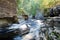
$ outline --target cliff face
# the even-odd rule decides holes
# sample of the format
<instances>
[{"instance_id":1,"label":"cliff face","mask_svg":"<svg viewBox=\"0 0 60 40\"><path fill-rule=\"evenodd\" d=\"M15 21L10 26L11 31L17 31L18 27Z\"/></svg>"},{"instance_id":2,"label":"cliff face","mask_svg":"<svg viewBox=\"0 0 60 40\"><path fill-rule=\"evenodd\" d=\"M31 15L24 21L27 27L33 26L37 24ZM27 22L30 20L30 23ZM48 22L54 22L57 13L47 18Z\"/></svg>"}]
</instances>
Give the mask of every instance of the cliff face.
<instances>
[{"instance_id":1,"label":"cliff face","mask_svg":"<svg viewBox=\"0 0 60 40\"><path fill-rule=\"evenodd\" d=\"M16 15L16 0L0 0L0 18L9 17L17 16Z\"/></svg>"}]
</instances>

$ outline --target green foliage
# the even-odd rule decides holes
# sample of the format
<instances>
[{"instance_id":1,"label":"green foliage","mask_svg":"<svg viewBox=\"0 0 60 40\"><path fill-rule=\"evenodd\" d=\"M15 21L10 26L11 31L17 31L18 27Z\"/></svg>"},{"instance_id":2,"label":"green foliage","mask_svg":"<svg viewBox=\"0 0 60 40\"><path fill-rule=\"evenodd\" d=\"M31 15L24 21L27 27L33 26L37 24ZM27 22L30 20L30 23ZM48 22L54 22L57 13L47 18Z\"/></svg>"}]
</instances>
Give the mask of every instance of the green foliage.
<instances>
[{"instance_id":1,"label":"green foliage","mask_svg":"<svg viewBox=\"0 0 60 40\"><path fill-rule=\"evenodd\" d=\"M27 15L33 15L33 17L36 13L36 10L39 9L43 10L42 11L43 13L45 9L46 9L50 10L48 8L54 7L59 1L60 0L17 0L17 4L18 8L17 11L18 15L26 14ZM47 11L46 10L46 12L47 12ZM24 12L24 13L23 14L23 12Z\"/></svg>"},{"instance_id":2,"label":"green foliage","mask_svg":"<svg viewBox=\"0 0 60 40\"><path fill-rule=\"evenodd\" d=\"M22 15L22 14L26 14L26 15L35 15L36 14L36 10L41 5L39 4L40 3L39 0L38 1L37 0L35 1L35 0L17 0L17 6L18 6L17 12L18 11L18 14ZM23 12L20 11L23 11ZM37 2L36 2L37 1ZM24 13L23 12L24 12Z\"/></svg>"}]
</instances>

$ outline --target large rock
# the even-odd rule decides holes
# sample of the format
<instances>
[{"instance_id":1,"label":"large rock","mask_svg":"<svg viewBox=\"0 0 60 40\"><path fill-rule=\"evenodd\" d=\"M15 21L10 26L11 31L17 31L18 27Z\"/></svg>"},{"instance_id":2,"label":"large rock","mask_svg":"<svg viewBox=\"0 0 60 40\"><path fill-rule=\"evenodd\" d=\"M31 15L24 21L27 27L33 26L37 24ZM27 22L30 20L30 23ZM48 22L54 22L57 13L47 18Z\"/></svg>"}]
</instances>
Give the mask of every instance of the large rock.
<instances>
[{"instance_id":1,"label":"large rock","mask_svg":"<svg viewBox=\"0 0 60 40\"><path fill-rule=\"evenodd\" d=\"M2 23L0 23L0 24L6 24L4 22L8 23L7 22L10 22L11 23L12 22L13 23L14 22L15 23L17 21L17 16L16 13L18 12L16 11L16 0L0 0L0 22L1 22L2 19ZM6 21L5 21L6 20ZM7 22L6 21L7 21Z\"/></svg>"},{"instance_id":2,"label":"large rock","mask_svg":"<svg viewBox=\"0 0 60 40\"><path fill-rule=\"evenodd\" d=\"M7 17L11 17L16 16L16 0L0 0L0 18Z\"/></svg>"}]
</instances>

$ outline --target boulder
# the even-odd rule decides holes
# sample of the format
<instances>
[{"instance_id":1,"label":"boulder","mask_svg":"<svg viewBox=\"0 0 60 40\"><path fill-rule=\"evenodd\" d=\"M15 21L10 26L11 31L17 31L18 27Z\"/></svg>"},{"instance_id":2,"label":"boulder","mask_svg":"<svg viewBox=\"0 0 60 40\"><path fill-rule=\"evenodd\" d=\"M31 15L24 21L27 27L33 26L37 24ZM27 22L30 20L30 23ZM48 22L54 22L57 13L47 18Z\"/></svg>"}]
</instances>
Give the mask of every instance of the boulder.
<instances>
[{"instance_id":1,"label":"boulder","mask_svg":"<svg viewBox=\"0 0 60 40\"><path fill-rule=\"evenodd\" d=\"M17 15L16 7L17 9L16 4L16 0L0 0L0 26L2 24L15 23L19 20L17 20L17 16L16 13Z\"/></svg>"}]
</instances>

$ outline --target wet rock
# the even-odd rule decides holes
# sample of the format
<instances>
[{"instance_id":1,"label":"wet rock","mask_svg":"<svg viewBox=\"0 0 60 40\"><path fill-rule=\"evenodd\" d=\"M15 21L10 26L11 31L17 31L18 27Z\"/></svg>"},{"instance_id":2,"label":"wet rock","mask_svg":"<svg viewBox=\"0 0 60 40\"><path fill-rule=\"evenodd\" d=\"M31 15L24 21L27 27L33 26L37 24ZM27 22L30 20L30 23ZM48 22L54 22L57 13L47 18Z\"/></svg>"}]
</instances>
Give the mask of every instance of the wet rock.
<instances>
[{"instance_id":1,"label":"wet rock","mask_svg":"<svg viewBox=\"0 0 60 40\"><path fill-rule=\"evenodd\" d=\"M19 29L20 30L19 34L24 35L28 33L29 33L30 30L28 26L24 24L25 25L20 26Z\"/></svg>"},{"instance_id":2,"label":"wet rock","mask_svg":"<svg viewBox=\"0 0 60 40\"><path fill-rule=\"evenodd\" d=\"M20 36L22 36L30 32L28 31L30 30L28 26L25 24L14 24L10 27L8 28L11 29L16 29L14 30L18 29L18 31L17 31Z\"/></svg>"},{"instance_id":3,"label":"wet rock","mask_svg":"<svg viewBox=\"0 0 60 40\"><path fill-rule=\"evenodd\" d=\"M0 18L9 17L17 16L16 15L17 11L16 10L16 0L0 0Z\"/></svg>"},{"instance_id":4,"label":"wet rock","mask_svg":"<svg viewBox=\"0 0 60 40\"><path fill-rule=\"evenodd\" d=\"M8 26L8 21L5 19L0 19L0 28L4 28Z\"/></svg>"},{"instance_id":5,"label":"wet rock","mask_svg":"<svg viewBox=\"0 0 60 40\"><path fill-rule=\"evenodd\" d=\"M28 15L22 15L24 19L24 20L28 20Z\"/></svg>"},{"instance_id":6,"label":"wet rock","mask_svg":"<svg viewBox=\"0 0 60 40\"><path fill-rule=\"evenodd\" d=\"M10 22L6 23L8 24L10 23L14 23L18 22L17 16L16 13L17 13L16 6L16 0L0 0L0 19L3 20L1 19L5 19ZM3 24L3 21L2 22Z\"/></svg>"},{"instance_id":7,"label":"wet rock","mask_svg":"<svg viewBox=\"0 0 60 40\"><path fill-rule=\"evenodd\" d=\"M51 27L54 26L59 27L60 25L59 26L60 22L60 17L49 17L48 19L47 17L47 22Z\"/></svg>"},{"instance_id":8,"label":"wet rock","mask_svg":"<svg viewBox=\"0 0 60 40\"><path fill-rule=\"evenodd\" d=\"M30 34L24 35L22 40L33 40L34 39L34 35L32 33L28 33Z\"/></svg>"}]
</instances>

